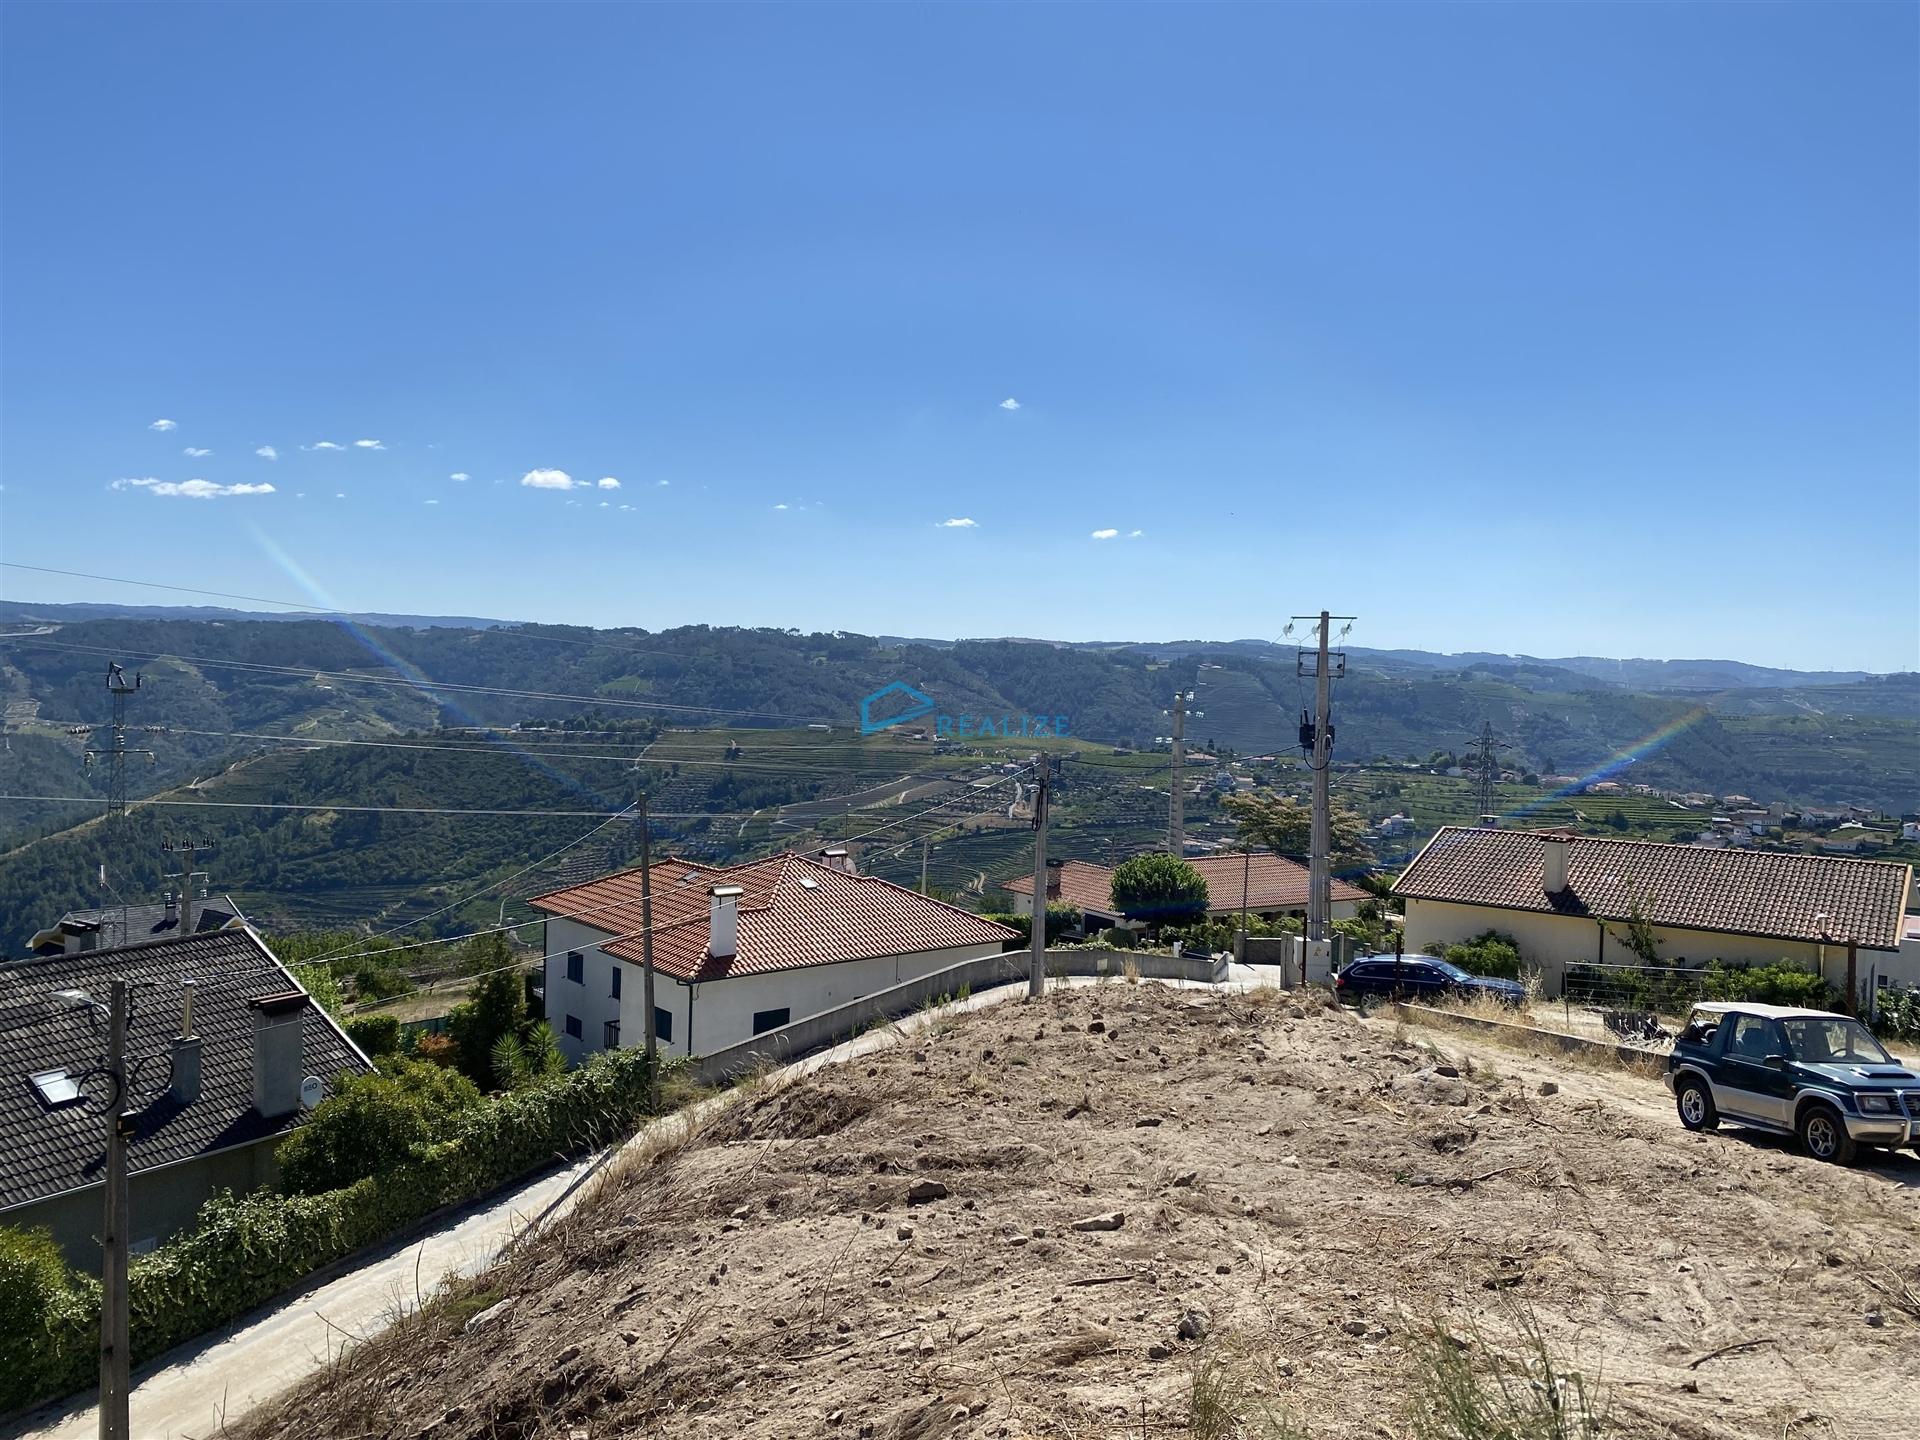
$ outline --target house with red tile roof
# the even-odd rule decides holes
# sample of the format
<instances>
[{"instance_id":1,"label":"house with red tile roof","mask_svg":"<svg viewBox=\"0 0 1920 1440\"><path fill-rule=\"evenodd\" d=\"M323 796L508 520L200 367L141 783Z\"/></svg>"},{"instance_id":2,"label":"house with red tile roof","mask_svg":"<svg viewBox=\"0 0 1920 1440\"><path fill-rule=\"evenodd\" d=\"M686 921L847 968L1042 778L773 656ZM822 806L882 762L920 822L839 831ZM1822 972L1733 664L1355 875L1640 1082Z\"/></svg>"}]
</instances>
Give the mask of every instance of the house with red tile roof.
<instances>
[{"instance_id":1,"label":"house with red tile roof","mask_svg":"<svg viewBox=\"0 0 1920 1440\"><path fill-rule=\"evenodd\" d=\"M1288 857L1270 853L1229 852L1214 855L1186 857L1186 862L1202 875L1208 886L1210 916L1237 915L1243 907L1252 915L1305 917L1309 879L1308 867ZM1111 898L1112 868L1071 859L1049 865L1048 904L1067 903L1083 912L1089 931L1121 923ZM1331 919L1353 919L1359 904L1370 898L1366 892L1335 878L1331 885ZM1006 882L1000 887L1011 894L1012 913L1028 914L1034 881L1029 873Z\"/></svg>"},{"instance_id":2,"label":"house with red tile roof","mask_svg":"<svg viewBox=\"0 0 1920 1440\"><path fill-rule=\"evenodd\" d=\"M1785 960L1816 971L1843 990L1847 942L1856 944L1859 984L1920 984L1920 956L1902 950L1903 923L1913 878L1911 865L1815 855L1704 847L1587 836L1568 831L1524 831L1448 826L1439 831L1402 874L1392 890L1405 906L1407 950L1463 941L1490 928L1514 936L1524 961L1540 970L1547 994L1558 995L1567 965L1636 965L1642 962L1626 945L1627 922L1636 906L1653 928L1662 962L1770 964Z\"/></svg>"},{"instance_id":3,"label":"house with red tile roof","mask_svg":"<svg viewBox=\"0 0 1920 1440\"><path fill-rule=\"evenodd\" d=\"M844 851L831 850L816 859L791 852L723 868L674 858L651 866L655 1003L651 1024L663 1054L702 1055L973 958L999 954L1017 931L873 876L857 875ZM642 872L636 868L539 896L528 903L546 914L546 1016L571 1064L601 1049L644 1043Z\"/></svg>"}]
</instances>

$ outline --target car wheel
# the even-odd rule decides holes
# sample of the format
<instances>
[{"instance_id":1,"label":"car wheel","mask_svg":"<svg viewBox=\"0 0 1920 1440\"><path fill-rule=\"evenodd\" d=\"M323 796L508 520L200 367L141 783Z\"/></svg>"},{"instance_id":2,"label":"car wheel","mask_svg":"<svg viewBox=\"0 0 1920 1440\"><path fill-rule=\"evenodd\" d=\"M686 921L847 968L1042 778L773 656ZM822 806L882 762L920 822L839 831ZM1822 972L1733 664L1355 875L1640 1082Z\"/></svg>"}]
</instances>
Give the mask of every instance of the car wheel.
<instances>
[{"instance_id":1,"label":"car wheel","mask_svg":"<svg viewBox=\"0 0 1920 1440\"><path fill-rule=\"evenodd\" d=\"M1719 1118L1707 1084L1696 1077L1689 1076L1681 1080L1676 1089L1676 1106L1681 1123L1689 1130L1700 1131L1718 1128Z\"/></svg>"},{"instance_id":2,"label":"car wheel","mask_svg":"<svg viewBox=\"0 0 1920 1440\"><path fill-rule=\"evenodd\" d=\"M1848 1134L1843 1118L1832 1106L1824 1104L1809 1105L1802 1113L1797 1126L1798 1136L1807 1153L1817 1160L1844 1165L1852 1164L1857 1152L1857 1144Z\"/></svg>"}]
</instances>

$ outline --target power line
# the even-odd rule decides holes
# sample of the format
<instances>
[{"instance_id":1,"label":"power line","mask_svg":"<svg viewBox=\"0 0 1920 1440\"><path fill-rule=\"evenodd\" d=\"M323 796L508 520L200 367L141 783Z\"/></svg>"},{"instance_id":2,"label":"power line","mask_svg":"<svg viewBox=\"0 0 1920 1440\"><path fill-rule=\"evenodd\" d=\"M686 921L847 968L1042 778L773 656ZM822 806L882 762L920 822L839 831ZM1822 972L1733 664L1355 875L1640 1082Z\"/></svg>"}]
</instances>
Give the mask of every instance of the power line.
<instances>
[{"instance_id":1,"label":"power line","mask_svg":"<svg viewBox=\"0 0 1920 1440\"><path fill-rule=\"evenodd\" d=\"M188 800L145 798L128 802L129 810L149 806L353 813L385 813L454 816L606 818L616 818L624 811L537 809L467 809L425 806L393 806L308 803ZM100 804L99 797L14 794L0 794L2 801ZM758 812L722 812L699 811L664 814L658 817L675 819L730 818Z\"/></svg>"}]
</instances>

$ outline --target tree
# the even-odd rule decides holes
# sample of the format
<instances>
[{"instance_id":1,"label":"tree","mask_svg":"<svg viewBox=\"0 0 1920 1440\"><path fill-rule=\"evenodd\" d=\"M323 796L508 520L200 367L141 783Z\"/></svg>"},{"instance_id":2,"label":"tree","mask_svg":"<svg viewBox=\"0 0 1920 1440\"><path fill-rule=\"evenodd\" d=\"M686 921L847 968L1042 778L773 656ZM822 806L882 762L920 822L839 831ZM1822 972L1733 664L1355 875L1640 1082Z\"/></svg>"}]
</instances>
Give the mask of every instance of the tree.
<instances>
[{"instance_id":1,"label":"tree","mask_svg":"<svg viewBox=\"0 0 1920 1440\"><path fill-rule=\"evenodd\" d=\"M478 1088L457 1072L421 1061L396 1061L389 1073L350 1074L338 1080L333 1094L319 1106L276 1148L283 1187L295 1193L315 1194L338 1189L406 1162L418 1147L446 1137L457 1115L482 1101Z\"/></svg>"},{"instance_id":2,"label":"tree","mask_svg":"<svg viewBox=\"0 0 1920 1440\"><path fill-rule=\"evenodd\" d=\"M476 979L468 999L455 1007L449 1017L449 1033L456 1050L455 1062L461 1072L478 1085L490 1088L495 1082L492 1060L494 1047L503 1036L519 1039L528 1023L524 984L516 969L500 969Z\"/></svg>"},{"instance_id":3,"label":"tree","mask_svg":"<svg viewBox=\"0 0 1920 1440\"><path fill-rule=\"evenodd\" d=\"M1289 856L1304 857L1311 853L1312 808L1284 794L1237 794L1225 797L1222 806L1234 818L1242 844ZM1361 862L1371 859L1364 818L1348 808L1335 804L1330 811L1330 849L1335 864Z\"/></svg>"},{"instance_id":4,"label":"tree","mask_svg":"<svg viewBox=\"0 0 1920 1440\"><path fill-rule=\"evenodd\" d=\"M1209 897L1207 883L1200 873L1182 860L1168 854L1158 853L1135 856L1115 869L1110 895L1117 910L1127 917L1162 925L1189 924L1207 914Z\"/></svg>"},{"instance_id":5,"label":"tree","mask_svg":"<svg viewBox=\"0 0 1920 1440\"><path fill-rule=\"evenodd\" d=\"M529 1024L523 1034L502 1034L489 1053L495 1085L504 1090L517 1090L557 1077L566 1070L565 1059L549 1026L543 1021Z\"/></svg>"}]
</instances>

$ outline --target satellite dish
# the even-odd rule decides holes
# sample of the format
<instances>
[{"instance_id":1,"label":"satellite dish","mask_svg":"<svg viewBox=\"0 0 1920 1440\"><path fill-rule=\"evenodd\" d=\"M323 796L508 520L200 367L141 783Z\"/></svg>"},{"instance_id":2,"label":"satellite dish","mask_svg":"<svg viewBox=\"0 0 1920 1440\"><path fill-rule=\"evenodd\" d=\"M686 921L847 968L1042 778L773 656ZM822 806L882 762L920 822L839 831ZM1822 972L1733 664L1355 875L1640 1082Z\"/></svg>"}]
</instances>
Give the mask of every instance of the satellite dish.
<instances>
[{"instance_id":1,"label":"satellite dish","mask_svg":"<svg viewBox=\"0 0 1920 1440\"><path fill-rule=\"evenodd\" d=\"M303 1110L312 1110L320 1104L324 1097L324 1085L319 1076L309 1075L303 1078L300 1088L300 1105Z\"/></svg>"}]
</instances>

